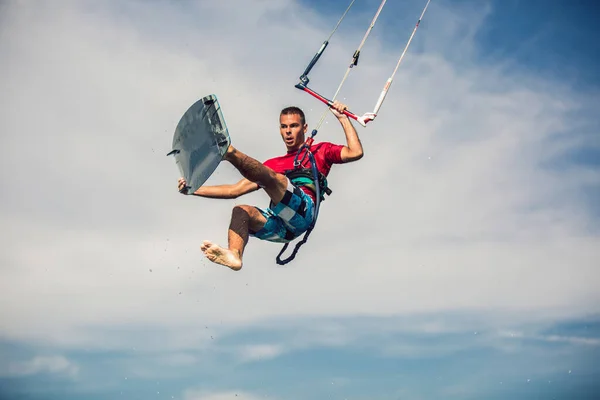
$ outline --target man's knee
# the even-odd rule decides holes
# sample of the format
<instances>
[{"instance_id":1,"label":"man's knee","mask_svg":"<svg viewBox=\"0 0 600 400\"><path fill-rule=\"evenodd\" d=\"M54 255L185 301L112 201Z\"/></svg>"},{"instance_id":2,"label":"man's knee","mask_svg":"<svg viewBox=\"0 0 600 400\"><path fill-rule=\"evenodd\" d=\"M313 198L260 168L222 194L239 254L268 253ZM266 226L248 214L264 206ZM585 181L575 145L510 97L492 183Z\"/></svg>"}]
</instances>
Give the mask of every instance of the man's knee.
<instances>
[{"instance_id":1,"label":"man's knee","mask_svg":"<svg viewBox=\"0 0 600 400\"><path fill-rule=\"evenodd\" d=\"M248 205L237 205L233 207L232 213L235 214L243 214L250 215L251 212L252 214L252 209L256 209L252 206Z\"/></svg>"},{"instance_id":2,"label":"man's knee","mask_svg":"<svg viewBox=\"0 0 600 400\"><path fill-rule=\"evenodd\" d=\"M252 231L256 231L260 230L266 221L266 219L254 206L248 205L235 205L232 211L232 221L237 221L243 223L248 223L248 226Z\"/></svg>"},{"instance_id":3,"label":"man's knee","mask_svg":"<svg viewBox=\"0 0 600 400\"><path fill-rule=\"evenodd\" d=\"M273 189L279 188L283 188L287 187L287 177L280 173L278 173L267 167L265 167L265 180L261 182L257 182L263 187Z\"/></svg>"},{"instance_id":4,"label":"man's knee","mask_svg":"<svg viewBox=\"0 0 600 400\"><path fill-rule=\"evenodd\" d=\"M254 207L247 205L237 205L233 207L232 212L232 218L241 222L246 222L251 219L255 209Z\"/></svg>"},{"instance_id":5,"label":"man's knee","mask_svg":"<svg viewBox=\"0 0 600 400\"><path fill-rule=\"evenodd\" d=\"M286 190L289 182L288 178L284 175L279 173L276 174L276 179L278 183L278 186L284 190Z\"/></svg>"}]
</instances>

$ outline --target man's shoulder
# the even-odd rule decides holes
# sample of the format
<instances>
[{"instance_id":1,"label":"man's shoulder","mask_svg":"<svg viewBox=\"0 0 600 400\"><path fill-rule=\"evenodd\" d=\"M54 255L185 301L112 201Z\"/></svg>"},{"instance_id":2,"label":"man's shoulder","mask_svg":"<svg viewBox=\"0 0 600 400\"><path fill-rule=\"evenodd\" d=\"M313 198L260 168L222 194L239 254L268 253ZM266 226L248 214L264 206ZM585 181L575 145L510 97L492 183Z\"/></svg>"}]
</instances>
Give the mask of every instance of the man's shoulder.
<instances>
[{"instance_id":1,"label":"man's shoulder","mask_svg":"<svg viewBox=\"0 0 600 400\"><path fill-rule=\"evenodd\" d=\"M323 141L323 142L314 143L311 147L312 149L317 150L326 150L334 148L343 147L343 145L338 144L327 141Z\"/></svg>"},{"instance_id":2,"label":"man's shoulder","mask_svg":"<svg viewBox=\"0 0 600 400\"><path fill-rule=\"evenodd\" d=\"M322 154L322 156L327 163L334 164L339 164L343 162L342 157L342 153L344 145L337 144L330 142L324 141L326 142L320 142L314 145L315 147L311 148L311 150L315 155Z\"/></svg>"},{"instance_id":3,"label":"man's shoulder","mask_svg":"<svg viewBox=\"0 0 600 400\"><path fill-rule=\"evenodd\" d=\"M323 152L327 153L327 154L335 157L341 152L344 145L340 144L332 143L333 142L323 141L325 142L321 142L314 144L311 150L315 153L318 152Z\"/></svg>"},{"instance_id":4,"label":"man's shoulder","mask_svg":"<svg viewBox=\"0 0 600 400\"><path fill-rule=\"evenodd\" d=\"M310 146L310 151L314 154L324 152L325 154L325 158L332 158L334 162L338 162L339 155L344 146L339 144L334 143L327 141L320 142L314 143ZM296 152L284 154L270 158L263 162L264 165L276 171L279 171L289 167L293 162L296 156Z\"/></svg>"}]
</instances>

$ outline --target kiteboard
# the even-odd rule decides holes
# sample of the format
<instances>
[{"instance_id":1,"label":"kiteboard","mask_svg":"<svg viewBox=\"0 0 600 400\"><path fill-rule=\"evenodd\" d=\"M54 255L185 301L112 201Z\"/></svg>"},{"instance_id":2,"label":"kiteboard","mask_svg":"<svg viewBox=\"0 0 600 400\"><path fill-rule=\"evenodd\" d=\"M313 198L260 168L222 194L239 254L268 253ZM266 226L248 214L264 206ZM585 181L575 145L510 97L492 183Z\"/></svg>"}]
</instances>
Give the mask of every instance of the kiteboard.
<instances>
[{"instance_id":1,"label":"kiteboard","mask_svg":"<svg viewBox=\"0 0 600 400\"><path fill-rule=\"evenodd\" d=\"M183 115L177 125L173 136L172 149L166 156L173 155L181 175L186 180L187 186L181 191L185 194L193 193L204 184L213 173L223 159L231 142L228 130L216 95L211 94L195 102Z\"/></svg>"}]
</instances>

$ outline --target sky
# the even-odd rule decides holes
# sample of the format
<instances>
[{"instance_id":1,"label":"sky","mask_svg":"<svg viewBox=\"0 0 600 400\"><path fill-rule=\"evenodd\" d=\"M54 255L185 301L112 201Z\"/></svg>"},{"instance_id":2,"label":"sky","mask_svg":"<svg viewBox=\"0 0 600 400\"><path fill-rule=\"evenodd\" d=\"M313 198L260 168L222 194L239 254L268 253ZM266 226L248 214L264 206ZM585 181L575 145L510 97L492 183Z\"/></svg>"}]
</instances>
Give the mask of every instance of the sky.
<instances>
[{"instance_id":1,"label":"sky","mask_svg":"<svg viewBox=\"0 0 600 400\"><path fill-rule=\"evenodd\" d=\"M169 153L175 126L186 109L203 95L217 94L235 147L262 161L286 151L278 132L279 110L292 104L304 108L311 130L325 110L323 104L293 87L303 70L337 22L349 2L280 0L228 1L0 1L0 130L1 134L0 203L0 400L115 399L249 400L264 399L593 399L600 393L600 275L600 125L597 29L591 22L599 7L595 2L432 0L377 118L365 128L356 125L366 155L355 163L334 166L328 180L333 192L322 205L317 226L293 262L282 268L274 262L281 245L250 239L239 273L208 262L199 250L203 239L225 244L232 206L239 204L268 205L263 191L232 200L205 199L177 193L178 169ZM359 114L370 111L400 56L426 1L387 2L338 98ZM335 91L380 2L357 0L311 74L311 87L327 97ZM329 115L315 140L344 143L343 131ZM207 184L235 183L241 176L231 165L222 163Z\"/></svg>"}]
</instances>

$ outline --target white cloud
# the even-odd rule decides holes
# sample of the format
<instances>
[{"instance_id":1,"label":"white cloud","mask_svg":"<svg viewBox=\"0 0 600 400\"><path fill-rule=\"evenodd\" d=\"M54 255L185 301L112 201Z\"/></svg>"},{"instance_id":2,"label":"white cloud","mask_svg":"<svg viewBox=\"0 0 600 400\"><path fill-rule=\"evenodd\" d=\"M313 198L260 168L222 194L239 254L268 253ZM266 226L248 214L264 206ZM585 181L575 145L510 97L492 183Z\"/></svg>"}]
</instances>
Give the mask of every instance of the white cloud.
<instances>
[{"instance_id":1,"label":"white cloud","mask_svg":"<svg viewBox=\"0 0 600 400\"><path fill-rule=\"evenodd\" d=\"M519 340L523 339L540 341L545 342L557 342L575 345L600 346L600 338L590 337L571 336L559 335L528 334L523 332L515 331L504 331L499 333L499 337L510 338Z\"/></svg>"},{"instance_id":2,"label":"white cloud","mask_svg":"<svg viewBox=\"0 0 600 400\"><path fill-rule=\"evenodd\" d=\"M275 358L284 353L284 349L283 346L274 344L262 344L258 345L250 345L241 347L238 351L240 359L244 362L256 361Z\"/></svg>"},{"instance_id":3,"label":"white cloud","mask_svg":"<svg viewBox=\"0 0 600 400\"><path fill-rule=\"evenodd\" d=\"M194 100L211 92L219 95L235 146L262 160L282 152L276 126L279 109L292 103L304 108L312 125L322 113L321 105L293 87L301 70L327 35L332 16L318 28L301 17L311 11L292 2L240 3L235 9L212 2L183 6L157 1L150 7L138 2L93 4L66 1L52 6L12 3L6 7L0 53L8 62L0 80L0 127L3 153L0 183L7 189L0 194L3 251L0 257L0 332L8 339L45 341L64 346L153 347L153 342L131 334L104 334L104 330L117 325L168 331L165 347L208 346L212 341L204 326L214 330L282 317L311 316L392 316L425 312L501 310L516 319L532 311L546 319L598 311L597 271L598 237L585 230L590 217L580 198L582 186L600 183L597 169L549 171L539 165L581 142L559 135L583 124L568 113L580 106L577 95L561 85L502 68L477 65L471 58L472 32L463 37L457 28L467 17L441 7L427 16L414 41L425 53L408 53L378 119L366 129L358 128L367 153L359 163L335 167L330 177L334 193L323 205L317 228L292 265L280 269L273 263L280 246L251 240L240 274L209 264L197 250L203 238L224 242L233 203L268 204L263 192L233 202L184 197L175 192L177 173L173 160L166 157L177 120ZM374 36L342 94L357 112L369 110L383 85L403 44L391 46ZM355 31L352 36L336 36L313 75L314 88L330 94L340 80L348 54L363 34ZM316 139L341 142L344 136L330 116ZM230 165L222 165L210 182L234 182L240 177ZM453 41L457 59L439 42ZM344 333L327 339L344 343ZM295 18L273 18L295 12Z\"/></svg>"},{"instance_id":4,"label":"white cloud","mask_svg":"<svg viewBox=\"0 0 600 400\"><path fill-rule=\"evenodd\" d=\"M48 373L60 375L64 375L68 377L75 377L79 371L79 366L63 356L37 356L30 360L17 362L10 362L8 365L8 369L7 374L11 376L23 376L34 375L44 373Z\"/></svg>"},{"instance_id":5,"label":"white cloud","mask_svg":"<svg viewBox=\"0 0 600 400\"><path fill-rule=\"evenodd\" d=\"M563 342L571 344L576 344L594 346L600 346L600 338L592 338L572 336L548 335L537 338L549 342Z\"/></svg>"},{"instance_id":6,"label":"white cloud","mask_svg":"<svg viewBox=\"0 0 600 400\"><path fill-rule=\"evenodd\" d=\"M184 392L184 400L251 400L274 399L271 397L265 397L250 393L246 391L240 390L235 390L216 392L209 392L202 390L189 389Z\"/></svg>"}]
</instances>

